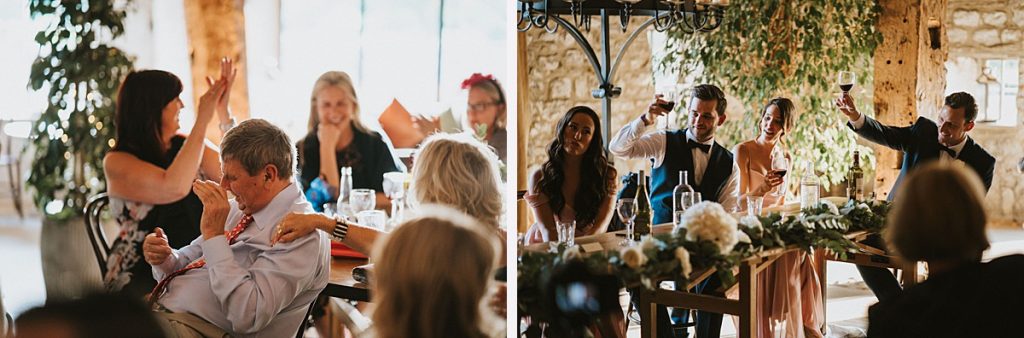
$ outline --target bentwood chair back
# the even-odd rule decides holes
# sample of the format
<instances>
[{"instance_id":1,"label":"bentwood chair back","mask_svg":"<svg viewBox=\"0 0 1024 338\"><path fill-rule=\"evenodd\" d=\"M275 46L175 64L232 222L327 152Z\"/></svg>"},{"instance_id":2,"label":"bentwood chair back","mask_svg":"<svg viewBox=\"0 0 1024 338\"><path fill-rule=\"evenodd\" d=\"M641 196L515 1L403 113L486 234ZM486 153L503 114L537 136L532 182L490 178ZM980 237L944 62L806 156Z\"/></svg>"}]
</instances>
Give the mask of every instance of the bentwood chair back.
<instances>
[{"instance_id":1,"label":"bentwood chair back","mask_svg":"<svg viewBox=\"0 0 1024 338\"><path fill-rule=\"evenodd\" d=\"M101 220L101 216L104 209L106 209L109 203L109 199L106 193L101 193L88 200L85 209L85 223L87 231L97 262L101 276L105 275L107 271L106 261L110 252L110 248L103 227Z\"/></svg>"}]
</instances>

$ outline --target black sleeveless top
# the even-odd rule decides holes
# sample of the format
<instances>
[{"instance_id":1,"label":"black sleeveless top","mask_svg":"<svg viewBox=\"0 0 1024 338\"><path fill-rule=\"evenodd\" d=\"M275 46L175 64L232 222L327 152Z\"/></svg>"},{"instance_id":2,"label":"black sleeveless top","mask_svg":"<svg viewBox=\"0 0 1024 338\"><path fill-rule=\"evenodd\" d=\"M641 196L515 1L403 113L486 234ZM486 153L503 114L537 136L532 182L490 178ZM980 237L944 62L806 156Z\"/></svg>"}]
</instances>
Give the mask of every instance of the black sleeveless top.
<instances>
[{"instance_id":1,"label":"black sleeveless top","mask_svg":"<svg viewBox=\"0 0 1024 338\"><path fill-rule=\"evenodd\" d=\"M161 227L167 236L170 246L175 249L183 247L189 244L200 235L200 222L203 209L203 205L194 192L190 191L185 197L177 201L167 204L153 206L143 219L139 220L135 232L148 234L157 227ZM152 291L156 284L152 274L152 268L144 259L142 248L142 242L138 236L119 236L113 243L111 253L115 253L118 246L132 245L137 257L130 254L119 256L112 255L108 260L108 269L114 260L121 260L128 264L123 266L124 272L130 273L130 282L119 290L114 290L107 284L108 290L120 292L135 297L141 297ZM171 141L171 146L162 163L151 163L165 169L168 168L180 150L185 140L184 136L175 136ZM120 220L128 216L129 209L110 211L123 214L113 215Z\"/></svg>"}]
</instances>

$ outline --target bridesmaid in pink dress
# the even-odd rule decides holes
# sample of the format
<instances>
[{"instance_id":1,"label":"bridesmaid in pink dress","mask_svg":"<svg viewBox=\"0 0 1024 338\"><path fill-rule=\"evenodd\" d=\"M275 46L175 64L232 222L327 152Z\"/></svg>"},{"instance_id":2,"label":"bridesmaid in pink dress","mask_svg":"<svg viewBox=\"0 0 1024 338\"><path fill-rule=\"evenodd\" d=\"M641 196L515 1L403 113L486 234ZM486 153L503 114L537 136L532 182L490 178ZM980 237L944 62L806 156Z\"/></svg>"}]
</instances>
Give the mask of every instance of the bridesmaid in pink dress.
<instances>
[{"instance_id":1,"label":"bridesmaid in pink dress","mask_svg":"<svg viewBox=\"0 0 1024 338\"><path fill-rule=\"evenodd\" d=\"M548 148L548 160L530 176L528 193L524 196L530 206L537 221L527 231L525 240L529 243L544 242L557 239L555 228L555 219L563 221L576 220L576 236L590 235L605 232L612 216L616 171L609 163L604 149L598 115L590 107L578 106L567 111L557 126L557 137Z\"/></svg>"},{"instance_id":2,"label":"bridesmaid in pink dress","mask_svg":"<svg viewBox=\"0 0 1024 338\"><path fill-rule=\"evenodd\" d=\"M577 106L570 109L557 124L556 138L547 149L548 160L530 176L528 193L523 196L530 206L537 221L528 229L525 241L529 244L557 240L556 221L576 220L576 236L592 235L605 232L612 218L616 171L609 163L603 145L599 117L595 111L585 106ZM624 338L626 325L622 312L614 312L601 318L589 328L595 338Z\"/></svg>"},{"instance_id":3,"label":"bridesmaid in pink dress","mask_svg":"<svg viewBox=\"0 0 1024 338\"><path fill-rule=\"evenodd\" d=\"M757 306L760 310L757 332L759 337L821 337L824 324L822 293L813 262L813 257L804 251L786 253L758 276L759 297ZM784 204L784 194L777 194L783 182L782 176L771 171L771 155L780 140L793 125L794 106L791 100L779 97L771 100L762 112L760 119L760 131L757 138L738 144L733 151L740 171L740 203L745 206L747 196L764 196L764 207Z\"/></svg>"}]
</instances>

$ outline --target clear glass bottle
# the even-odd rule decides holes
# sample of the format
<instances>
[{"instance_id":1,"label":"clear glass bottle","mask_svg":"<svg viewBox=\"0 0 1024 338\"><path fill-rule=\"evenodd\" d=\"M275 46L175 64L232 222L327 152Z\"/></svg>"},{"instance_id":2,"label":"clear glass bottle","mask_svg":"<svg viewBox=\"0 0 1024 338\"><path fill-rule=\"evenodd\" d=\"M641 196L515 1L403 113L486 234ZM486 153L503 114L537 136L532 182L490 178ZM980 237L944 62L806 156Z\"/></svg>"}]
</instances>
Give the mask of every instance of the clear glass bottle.
<instances>
[{"instance_id":1,"label":"clear glass bottle","mask_svg":"<svg viewBox=\"0 0 1024 338\"><path fill-rule=\"evenodd\" d=\"M680 221L685 210L695 203L694 198L694 189L688 185L688 172L684 170L679 172L678 176L679 182L673 190L673 219L674 231L682 227Z\"/></svg>"},{"instance_id":2,"label":"clear glass bottle","mask_svg":"<svg viewBox=\"0 0 1024 338\"><path fill-rule=\"evenodd\" d=\"M816 206L819 201L820 181L815 172L814 162L809 160L806 164L805 169L806 170L803 176L801 176L800 183L800 203L801 209Z\"/></svg>"},{"instance_id":3,"label":"clear glass bottle","mask_svg":"<svg viewBox=\"0 0 1024 338\"><path fill-rule=\"evenodd\" d=\"M352 167L342 167L340 170L339 194L337 200L337 214L345 216L353 216L349 207L349 198L353 189L352 176Z\"/></svg>"}]
</instances>

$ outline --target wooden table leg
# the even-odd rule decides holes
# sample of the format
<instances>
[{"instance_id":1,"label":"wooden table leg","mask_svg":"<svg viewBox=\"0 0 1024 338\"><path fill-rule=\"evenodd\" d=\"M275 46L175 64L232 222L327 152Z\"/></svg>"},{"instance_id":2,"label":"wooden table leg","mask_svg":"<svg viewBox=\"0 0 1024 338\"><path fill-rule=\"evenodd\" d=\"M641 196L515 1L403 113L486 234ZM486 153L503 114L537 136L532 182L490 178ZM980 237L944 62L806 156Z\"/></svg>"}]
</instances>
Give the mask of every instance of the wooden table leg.
<instances>
[{"instance_id":1,"label":"wooden table leg","mask_svg":"<svg viewBox=\"0 0 1024 338\"><path fill-rule=\"evenodd\" d=\"M756 277L755 267L751 263L743 262L740 266L740 271L738 277L740 295L739 300L741 308L738 316L739 324L739 338L745 338L754 337L757 324L757 306Z\"/></svg>"},{"instance_id":2,"label":"wooden table leg","mask_svg":"<svg viewBox=\"0 0 1024 338\"><path fill-rule=\"evenodd\" d=\"M638 296L637 305L637 310L640 316L641 338L652 338L657 337L656 306L652 301L653 292L645 289L641 289L637 291Z\"/></svg>"}]
</instances>

